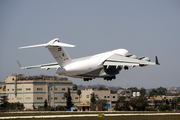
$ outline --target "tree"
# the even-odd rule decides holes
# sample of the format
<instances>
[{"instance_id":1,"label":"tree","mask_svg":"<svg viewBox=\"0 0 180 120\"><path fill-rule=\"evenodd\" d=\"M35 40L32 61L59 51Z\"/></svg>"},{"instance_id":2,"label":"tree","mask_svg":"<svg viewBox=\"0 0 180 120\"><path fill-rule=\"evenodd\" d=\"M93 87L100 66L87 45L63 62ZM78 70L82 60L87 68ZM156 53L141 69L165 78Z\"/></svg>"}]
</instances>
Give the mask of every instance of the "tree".
<instances>
[{"instance_id":1,"label":"tree","mask_svg":"<svg viewBox=\"0 0 180 120\"><path fill-rule=\"evenodd\" d=\"M65 92L64 95L64 96L67 100L68 94L68 92Z\"/></svg>"},{"instance_id":2,"label":"tree","mask_svg":"<svg viewBox=\"0 0 180 120\"><path fill-rule=\"evenodd\" d=\"M118 92L116 91L111 90L111 94L116 94Z\"/></svg>"},{"instance_id":3,"label":"tree","mask_svg":"<svg viewBox=\"0 0 180 120\"><path fill-rule=\"evenodd\" d=\"M144 96L146 93L146 89L145 89L142 87L139 91L142 96Z\"/></svg>"},{"instance_id":4,"label":"tree","mask_svg":"<svg viewBox=\"0 0 180 120\"><path fill-rule=\"evenodd\" d=\"M95 104L96 102L95 94L93 92L91 95L91 100L90 98L91 103Z\"/></svg>"},{"instance_id":5,"label":"tree","mask_svg":"<svg viewBox=\"0 0 180 120\"><path fill-rule=\"evenodd\" d=\"M17 110L21 110L20 111L24 109L25 108L23 103L17 102Z\"/></svg>"},{"instance_id":6,"label":"tree","mask_svg":"<svg viewBox=\"0 0 180 120\"><path fill-rule=\"evenodd\" d=\"M147 106L147 98L143 96L138 96L140 97L131 98L130 103L131 107L132 106L134 111L144 111L146 106Z\"/></svg>"},{"instance_id":7,"label":"tree","mask_svg":"<svg viewBox=\"0 0 180 120\"><path fill-rule=\"evenodd\" d=\"M158 87L157 89L152 89L149 93L149 97L151 97L155 95L165 95L167 93L167 89L162 87Z\"/></svg>"},{"instance_id":8,"label":"tree","mask_svg":"<svg viewBox=\"0 0 180 120\"><path fill-rule=\"evenodd\" d=\"M48 99L45 99L44 104L44 108L47 108L48 105L47 100Z\"/></svg>"},{"instance_id":9,"label":"tree","mask_svg":"<svg viewBox=\"0 0 180 120\"><path fill-rule=\"evenodd\" d=\"M8 98L8 97L4 95L5 96L0 97L2 98L1 101L2 105L1 103L1 108L6 109L8 108L8 103L9 105Z\"/></svg>"},{"instance_id":10,"label":"tree","mask_svg":"<svg viewBox=\"0 0 180 120\"><path fill-rule=\"evenodd\" d=\"M139 92L139 89L136 87L127 88L133 92Z\"/></svg>"},{"instance_id":11,"label":"tree","mask_svg":"<svg viewBox=\"0 0 180 120\"><path fill-rule=\"evenodd\" d=\"M80 102L80 96L82 92L80 91L82 90L77 90L77 93L79 97L79 104Z\"/></svg>"},{"instance_id":12,"label":"tree","mask_svg":"<svg viewBox=\"0 0 180 120\"><path fill-rule=\"evenodd\" d=\"M129 111L130 110L129 103L128 101L125 101L126 97L125 96L121 96L116 102L116 104L114 110L119 111L123 110L124 111Z\"/></svg>"},{"instance_id":13,"label":"tree","mask_svg":"<svg viewBox=\"0 0 180 120\"><path fill-rule=\"evenodd\" d=\"M167 93L167 89L162 87L158 87L157 89L158 93L158 95L165 95Z\"/></svg>"},{"instance_id":14,"label":"tree","mask_svg":"<svg viewBox=\"0 0 180 120\"><path fill-rule=\"evenodd\" d=\"M36 108L33 102L33 110L37 109Z\"/></svg>"},{"instance_id":15,"label":"tree","mask_svg":"<svg viewBox=\"0 0 180 120\"><path fill-rule=\"evenodd\" d=\"M103 111L107 110L106 109L105 107L108 101L109 100L103 99L99 99L99 101L98 99L96 103L100 105L101 105L102 112Z\"/></svg>"},{"instance_id":16,"label":"tree","mask_svg":"<svg viewBox=\"0 0 180 120\"><path fill-rule=\"evenodd\" d=\"M71 94L70 93L70 89L68 87L68 95L66 105L67 105L67 109L70 109L74 104L72 102Z\"/></svg>"},{"instance_id":17,"label":"tree","mask_svg":"<svg viewBox=\"0 0 180 120\"><path fill-rule=\"evenodd\" d=\"M163 105L161 105L159 109L161 111L167 111L165 110L171 111L171 107L167 104Z\"/></svg>"},{"instance_id":18,"label":"tree","mask_svg":"<svg viewBox=\"0 0 180 120\"><path fill-rule=\"evenodd\" d=\"M73 88L73 90L77 90L78 86L77 88L77 85L74 85Z\"/></svg>"},{"instance_id":19,"label":"tree","mask_svg":"<svg viewBox=\"0 0 180 120\"><path fill-rule=\"evenodd\" d=\"M149 97L151 97L155 95L158 95L158 91L156 89L152 89L149 93Z\"/></svg>"}]
</instances>

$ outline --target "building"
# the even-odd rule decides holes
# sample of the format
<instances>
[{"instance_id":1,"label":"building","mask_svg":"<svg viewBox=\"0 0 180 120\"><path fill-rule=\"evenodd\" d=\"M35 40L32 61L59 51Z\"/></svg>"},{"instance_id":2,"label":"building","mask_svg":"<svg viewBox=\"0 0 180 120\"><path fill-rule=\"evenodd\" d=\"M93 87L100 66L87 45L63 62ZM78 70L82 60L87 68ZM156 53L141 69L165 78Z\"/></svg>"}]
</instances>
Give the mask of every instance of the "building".
<instances>
[{"instance_id":1,"label":"building","mask_svg":"<svg viewBox=\"0 0 180 120\"><path fill-rule=\"evenodd\" d=\"M122 96L126 96L125 97L130 99L132 96L132 91L131 90L123 89L118 89L117 92L118 98Z\"/></svg>"},{"instance_id":2,"label":"building","mask_svg":"<svg viewBox=\"0 0 180 120\"><path fill-rule=\"evenodd\" d=\"M101 99L106 99L108 102L105 107L109 109L107 110L111 110L109 111L113 110L113 109L115 106L116 102L118 99L118 94L114 93L116 94L111 94L111 91L109 90L98 90L94 89L96 90L91 89L87 89L85 90L81 90L82 93L80 99L80 104L78 106L80 109L80 111L86 111L90 110L90 104L91 94L94 93L95 95L96 100Z\"/></svg>"},{"instance_id":3,"label":"building","mask_svg":"<svg viewBox=\"0 0 180 120\"><path fill-rule=\"evenodd\" d=\"M90 103L91 95L94 91L93 89L84 89L86 90L81 90L80 103L83 104L89 104Z\"/></svg>"},{"instance_id":4,"label":"building","mask_svg":"<svg viewBox=\"0 0 180 120\"><path fill-rule=\"evenodd\" d=\"M13 74L12 76L8 76L5 81L6 89L6 95L8 95L9 102L18 102L23 103L26 109L33 109L33 103L35 107L42 106L44 105L44 101L47 100L49 106L55 107L58 105L62 106L66 106L66 98L64 97L64 93L68 91L68 88L70 88L72 100L72 101L76 107L77 104L79 104L79 97L77 94L77 86L72 83L72 81L68 81L68 80L69 79L60 77L52 76L25 76L21 74Z\"/></svg>"}]
</instances>

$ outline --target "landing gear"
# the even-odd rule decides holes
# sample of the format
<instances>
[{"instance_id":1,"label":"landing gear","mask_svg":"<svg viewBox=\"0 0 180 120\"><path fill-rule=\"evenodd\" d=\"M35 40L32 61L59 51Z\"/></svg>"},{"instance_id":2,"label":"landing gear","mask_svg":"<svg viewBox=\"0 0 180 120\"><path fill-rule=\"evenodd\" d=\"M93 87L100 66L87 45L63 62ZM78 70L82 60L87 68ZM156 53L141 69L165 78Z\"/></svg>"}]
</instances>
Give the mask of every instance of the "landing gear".
<instances>
[{"instance_id":1,"label":"landing gear","mask_svg":"<svg viewBox=\"0 0 180 120\"><path fill-rule=\"evenodd\" d=\"M92 80L92 78L85 78L82 80L87 81Z\"/></svg>"},{"instance_id":2,"label":"landing gear","mask_svg":"<svg viewBox=\"0 0 180 120\"><path fill-rule=\"evenodd\" d=\"M108 76L103 78L105 79L104 80L110 81L109 80L111 81L112 79L116 79L116 76L111 76L113 77Z\"/></svg>"},{"instance_id":3,"label":"landing gear","mask_svg":"<svg viewBox=\"0 0 180 120\"><path fill-rule=\"evenodd\" d=\"M124 66L124 69L127 70L130 68L128 66Z\"/></svg>"}]
</instances>

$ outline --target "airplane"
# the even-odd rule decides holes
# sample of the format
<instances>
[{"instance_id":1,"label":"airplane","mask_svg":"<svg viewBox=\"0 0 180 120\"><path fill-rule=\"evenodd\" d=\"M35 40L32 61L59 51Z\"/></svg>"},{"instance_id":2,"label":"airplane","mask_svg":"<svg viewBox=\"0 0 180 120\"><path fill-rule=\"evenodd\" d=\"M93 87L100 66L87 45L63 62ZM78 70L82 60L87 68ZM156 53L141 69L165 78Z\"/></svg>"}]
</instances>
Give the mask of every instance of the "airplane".
<instances>
[{"instance_id":1,"label":"airplane","mask_svg":"<svg viewBox=\"0 0 180 120\"><path fill-rule=\"evenodd\" d=\"M55 58L56 62L52 63L38 65L32 66L24 67L17 61L20 68L21 69L26 69L39 68L48 70L51 68L56 68L56 74L62 75L70 77L79 78L83 79L84 81L88 81L97 78L104 78L104 80L111 81L112 79L116 79L116 75L119 74L122 69L129 70L127 69L131 66L133 68L137 66L143 67L149 65L160 65L160 64L156 55L155 60L155 62L150 62L150 59L147 57L142 57L138 58L138 57L129 53L128 50L124 49L118 49L111 51L102 53L87 57L85 57L77 59L71 59L67 52L65 51L64 47L75 47L75 45L68 44L60 42L58 38L56 38L52 40L45 44L33 45L31 46L19 47L19 49L37 47L44 46L49 49L50 52L54 58Z\"/></svg>"}]
</instances>

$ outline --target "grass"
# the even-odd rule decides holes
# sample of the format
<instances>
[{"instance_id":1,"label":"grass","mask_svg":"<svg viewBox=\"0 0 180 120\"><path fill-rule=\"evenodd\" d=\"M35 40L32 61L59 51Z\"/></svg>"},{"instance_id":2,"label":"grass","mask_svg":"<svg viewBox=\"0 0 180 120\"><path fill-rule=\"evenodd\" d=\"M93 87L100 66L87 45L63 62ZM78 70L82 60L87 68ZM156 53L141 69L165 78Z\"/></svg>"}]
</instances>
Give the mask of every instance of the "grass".
<instances>
[{"instance_id":1,"label":"grass","mask_svg":"<svg viewBox=\"0 0 180 120\"><path fill-rule=\"evenodd\" d=\"M163 116L122 116L108 117L104 117L100 118L96 117L79 117L63 118L42 118L42 120L93 120L91 119L96 120L180 120L180 115L165 115ZM28 120L39 120L39 118L33 118L31 119L25 119ZM23 120L21 119L13 119L16 120Z\"/></svg>"}]
</instances>

